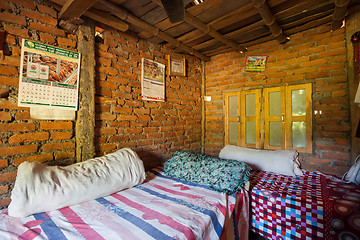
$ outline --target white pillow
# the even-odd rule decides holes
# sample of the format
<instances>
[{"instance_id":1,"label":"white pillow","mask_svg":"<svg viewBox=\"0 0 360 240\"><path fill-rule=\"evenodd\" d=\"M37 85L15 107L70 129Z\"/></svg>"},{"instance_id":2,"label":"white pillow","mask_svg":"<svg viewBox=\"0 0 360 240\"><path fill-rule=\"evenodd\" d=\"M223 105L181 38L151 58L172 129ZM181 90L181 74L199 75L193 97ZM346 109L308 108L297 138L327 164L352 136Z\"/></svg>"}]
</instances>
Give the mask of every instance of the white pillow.
<instances>
[{"instance_id":1,"label":"white pillow","mask_svg":"<svg viewBox=\"0 0 360 240\"><path fill-rule=\"evenodd\" d=\"M238 160L246 163L254 170L268 171L272 172L286 175L291 176L300 175L304 174L300 168L298 157L298 153L293 150L279 150L275 151L269 150L263 150L247 148L231 145L227 145L219 152L219 157L225 159L229 159Z\"/></svg>"},{"instance_id":2,"label":"white pillow","mask_svg":"<svg viewBox=\"0 0 360 240\"><path fill-rule=\"evenodd\" d=\"M87 201L108 195L126 188L129 188L142 183L145 179L145 172L143 162L134 151L128 148L123 148L113 153L100 157L63 167L59 166L50 166L37 162L24 162L19 165L15 185L11 194L11 202L8 208L9 215L15 217L24 217L36 213L53 210Z\"/></svg>"}]
</instances>

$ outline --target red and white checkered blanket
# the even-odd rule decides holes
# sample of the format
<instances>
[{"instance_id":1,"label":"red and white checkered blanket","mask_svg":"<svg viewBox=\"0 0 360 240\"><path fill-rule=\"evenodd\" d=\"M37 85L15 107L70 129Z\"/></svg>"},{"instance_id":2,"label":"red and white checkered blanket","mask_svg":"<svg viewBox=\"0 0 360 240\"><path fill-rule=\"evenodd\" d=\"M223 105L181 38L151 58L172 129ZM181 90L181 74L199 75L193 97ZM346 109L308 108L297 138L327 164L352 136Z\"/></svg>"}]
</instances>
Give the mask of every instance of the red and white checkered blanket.
<instances>
[{"instance_id":1,"label":"red and white checkered blanket","mask_svg":"<svg viewBox=\"0 0 360 240\"><path fill-rule=\"evenodd\" d=\"M317 172L307 172L302 176L291 177L273 173L260 171L253 173L250 179L251 183L251 230L269 239L360 239L360 186L343 183L337 178Z\"/></svg>"}]
</instances>

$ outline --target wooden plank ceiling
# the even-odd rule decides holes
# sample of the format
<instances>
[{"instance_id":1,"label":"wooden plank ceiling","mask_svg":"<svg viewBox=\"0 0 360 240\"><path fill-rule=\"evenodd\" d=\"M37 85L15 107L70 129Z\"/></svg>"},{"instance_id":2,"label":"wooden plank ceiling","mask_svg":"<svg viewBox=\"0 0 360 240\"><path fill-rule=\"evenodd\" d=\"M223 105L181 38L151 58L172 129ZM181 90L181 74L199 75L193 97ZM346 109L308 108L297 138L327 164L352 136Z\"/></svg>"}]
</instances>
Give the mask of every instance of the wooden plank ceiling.
<instances>
[{"instance_id":1,"label":"wooden plank ceiling","mask_svg":"<svg viewBox=\"0 0 360 240\"><path fill-rule=\"evenodd\" d=\"M163 7L161 0L50 0L59 10L60 27L74 26L70 29L76 29L76 25L81 24L83 17L93 18L102 28L107 27L134 34L151 42L165 44L176 52L191 54L205 61L209 60L211 56L230 51L245 52L247 47L264 42L275 39L281 44L291 40L291 35L330 22L333 30L340 28L346 15L360 10L360 0L194 0L184 0L185 12L185 20L175 23L171 23Z\"/></svg>"}]
</instances>

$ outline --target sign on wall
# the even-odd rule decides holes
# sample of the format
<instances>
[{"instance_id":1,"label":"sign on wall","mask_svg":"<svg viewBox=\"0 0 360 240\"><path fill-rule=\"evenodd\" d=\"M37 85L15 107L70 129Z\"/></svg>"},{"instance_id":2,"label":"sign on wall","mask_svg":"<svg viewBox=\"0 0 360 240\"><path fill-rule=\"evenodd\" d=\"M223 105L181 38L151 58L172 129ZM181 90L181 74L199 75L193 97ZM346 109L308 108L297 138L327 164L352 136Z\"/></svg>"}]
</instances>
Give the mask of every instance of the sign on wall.
<instances>
[{"instance_id":1,"label":"sign on wall","mask_svg":"<svg viewBox=\"0 0 360 240\"><path fill-rule=\"evenodd\" d=\"M142 58L142 67L141 80L142 98L143 100L158 101L165 101L165 65L148 59Z\"/></svg>"},{"instance_id":2,"label":"sign on wall","mask_svg":"<svg viewBox=\"0 0 360 240\"><path fill-rule=\"evenodd\" d=\"M18 105L25 107L43 107L55 109L70 110L77 111L78 101L79 73L80 69L80 53L40 43L29 40L23 39L22 44L21 61L19 77L19 88Z\"/></svg>"}]
</instances>

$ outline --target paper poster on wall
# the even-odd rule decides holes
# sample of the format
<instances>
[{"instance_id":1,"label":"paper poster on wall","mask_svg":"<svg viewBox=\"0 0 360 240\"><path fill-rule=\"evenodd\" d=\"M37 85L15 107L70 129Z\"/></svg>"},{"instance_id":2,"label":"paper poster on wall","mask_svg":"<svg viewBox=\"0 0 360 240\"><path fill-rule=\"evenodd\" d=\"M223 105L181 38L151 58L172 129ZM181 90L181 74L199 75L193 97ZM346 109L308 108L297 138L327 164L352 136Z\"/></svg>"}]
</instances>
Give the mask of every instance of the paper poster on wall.
<instances>
[{"instance_id":1,"label":"paper poster on wall","mask_svg":"<svg viewBox=\"0 0 360 240\"><path fill-rule=\"evenodd\" d=\"M76 111L68 110L56 109L52 109L50 108L44 109L40 107L30 107L30 115L32 119L45 120L75 120L75 115Z\"/></svg>"},{"instance_id":2,"label":"paper poster on wall","mask_svg":"<svg viewBox=\"0 0 360 240\"><path fill-rule=\"evenodd\" d=\"M267 56L248 56L246 60L246 71L264 71L265 69Z\"/></svg>"},{"instance_id":3,"label":"paper poster on wall","mask_svg":"<svg viewBox=\"0 0 360 240\"><path fill-rule=\"evenodd\" d=\"M143 100L158 101L165 101L165 65L148 59L142 58L142 67L141 80L142 98Z\"/></svg>"},{"instance_id":4,"label":"paper poster on wall","mask_svg":"<svg viewBox=\"0 0 360 240\"><path fill-rule=\"evenodd\" d=\"M69 110L76 111L78 104L78 93L80 61L80 53L40 43L29 40L23 39L22 43L21 62L19 78L19 88L18 105L24 107L43 107L53 109Z\"/></svg>"}]
</instances>

